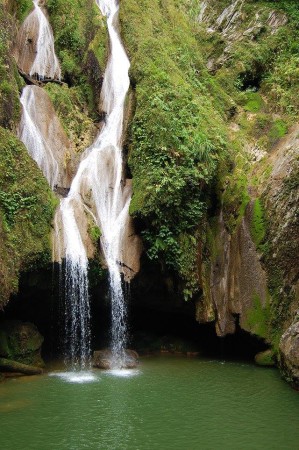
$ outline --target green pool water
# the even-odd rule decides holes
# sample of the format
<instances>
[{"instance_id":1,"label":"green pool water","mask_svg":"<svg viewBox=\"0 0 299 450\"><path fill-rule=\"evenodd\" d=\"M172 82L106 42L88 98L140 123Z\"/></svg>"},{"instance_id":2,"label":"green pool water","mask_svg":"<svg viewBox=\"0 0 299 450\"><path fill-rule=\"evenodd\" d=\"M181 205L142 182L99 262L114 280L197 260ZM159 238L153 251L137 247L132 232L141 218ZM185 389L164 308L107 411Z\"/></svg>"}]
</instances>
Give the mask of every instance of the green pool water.
<instances>
[{"instance_id":1,"label":"green pool water","mask_svg":"<svg viewBox=\"0 0 299 450\"><path fill-rule=\"evenodd\" d=\"M134 450L171 449L186 450L201 449L276 450L299 449L299 394L282 381L277 370L256 367L250 364L185 358L169 356L143 358L138 370L117 373L94 371L83 376L56 372L41 376L13 379L0 384L0 450L66 450L97 449L110 450L123 449Z\"/></svg>"}]
</instances>

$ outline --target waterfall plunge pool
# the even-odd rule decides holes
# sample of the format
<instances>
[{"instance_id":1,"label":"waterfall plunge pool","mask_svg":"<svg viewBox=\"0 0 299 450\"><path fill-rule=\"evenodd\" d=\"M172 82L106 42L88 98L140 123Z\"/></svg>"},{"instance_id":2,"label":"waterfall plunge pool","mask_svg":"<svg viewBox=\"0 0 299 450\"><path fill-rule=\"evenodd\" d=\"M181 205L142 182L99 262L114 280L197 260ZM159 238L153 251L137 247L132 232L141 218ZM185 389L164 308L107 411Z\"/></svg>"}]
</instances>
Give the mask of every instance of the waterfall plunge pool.
<instances>
[{"instance_id":1,"label":"waterfall plunge pool","mask_svg":"<svg viewBox=\"0 0 299 450\"><path fill-rule=\"evenodd\" d=\"M206 359L191 359L165 355L143 358L138 369L119 371L95 371L79 373L53 371L46 375L12 379L0 384L0 450L100 450L146 450L249 449L294 450L299 448L299 394L291 389L280 377L278 370L270 368L261 368L250 364Z\"/></svg>"}]
</instances>

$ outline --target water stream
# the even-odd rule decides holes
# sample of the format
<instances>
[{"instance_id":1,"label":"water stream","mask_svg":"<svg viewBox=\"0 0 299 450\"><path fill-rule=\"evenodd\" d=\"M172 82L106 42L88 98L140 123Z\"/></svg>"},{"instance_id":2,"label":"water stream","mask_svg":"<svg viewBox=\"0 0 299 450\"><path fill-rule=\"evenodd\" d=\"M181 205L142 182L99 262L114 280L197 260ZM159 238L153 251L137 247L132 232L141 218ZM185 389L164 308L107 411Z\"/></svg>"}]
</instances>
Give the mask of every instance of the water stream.
<instances>
[{"instance_id":1,"label":"water stream","mask_svg":"<svg viewBox=\"0 0 299 450\"><path fill-rule=\"evenodd\" d=\"M124 104L130 81L128 76L129 62L123 47L117 30L118 18L118 2L114 0L96 0L102 13L107 19L111 51L104 77L101 95L102 108L105 113L105 121L102 130L92 146L86 150L84 157L73 180L68 196L60 202L60 208L62 225L64 232L64 241L66 265L66 276L69 281L71 304L80 306L82 312L88 308L88 282L87 278L88 262L86 251L80 230L81 218L76 212L81 207L86 198L93 206L92 220L99 226L101 233L101 246L109 273L112 310L112 341L111 345L115 367L121 367L123 351L126 345L126 307L122 285L120 270L123 248L123 238L126 228L130 198L126 189L124 189L122 151L121 145L122 141ZM80 284L85 287L81 290Z\"/></svg>"},{"instance_id":2,"label":"water stream","mask_svg":"<svg viewBox=\"0 0 299 450\"><path fill-rule=\"evenodd\" d=\"M23 88L22 95L20 100L23 108L23 111L19 128L19 138L25 145L30 155L36 162L42 171L52 189L57 185L59 176L59 168L58 163L54 156L51 148L51 144L45 136L39 126L39 118L37 117L38 111L36 104L36 97L41 89L34 86L27 86Z\"/></svg>"},{"instance_id":3,"label":"water stream","mask_svg":"<svg viewBox=\"0 0 299 450\"><path fill-rule=\"evenodd\" d=\"M103 15L107 17L107 23L110 41L110 54L104 77L101 95L101 105L105 115L105 122L100 133L92 146L85 151L66 198L61 199L59 210L55 219L57 243L63 265L65 300L65 327L66 331L65 344L67 358L74 368L86 368L90 357L90 312L88 288L88 258L86 246L87 221L86 210L92 223L97 225L101 232L101 247L109 272L112 318L111 343L114 365L117 369L122 366L122 359L127 337L126 318L127 311L122 284L121 270L123 258L123 238L128 226L128 211L130 200L130 188L126 187L123 178L122 146L124 103L130 83L128 73L130 64L122 44L118 30L118 0L97 0L97 4ZM52 189L58 184L59 165L38 123L36 102L39 91L35 86L27 86L23 91L21 99L23 110L19 134L30 154L42 170ZM34 9L23 24L24 31L37 20L38 24L38 36L36 40L36 55L29 73L41 79L46 77L55 78L60 77L60 67L55 52L53 34L46 16L39 5L38 0L34 0Z\"/></svg>"},{"instance_id":4,"label":"water stream","mask_svg":"<svg viewBox=\"0 0 299 450\"><path fill-rule=\"evenodd\" d=\"M39 26L36 44L36 55L29 73L30 76L36 76L40 79L49 78L55 79L56 78L60 79L61 73L59 62L55 53L53 32L46 16L39 4L39 0L33 0L34 5L34 9L25 21L24 26L30 27L32 22L36 17Z\"/></svg>"},{"instance_id":5,"label":"water stream","mask_svg":"<svg viewBox=\"0 0 299 450\"><path fill-rule=\"evenodd\" d=\"M65 244L65 258L63 265L65 300L65 329L64 346L66 350L66 360L74 368L86 368L90 355L90 317L87 274L88 262L84 246L79 233L75 225L75 220L73 216L74 211L70 210L68 201L63 202L62 215L65 226L63 240ZM46 109L46 103L43 97L47 95L44 90L39 87L30 85L24 88L22 93L21 100L23 111L19 128L19 136L27 148L29 153L39 166L52 189L58 184L61 169L52 151L56 137L50 133L56 130L51 124L50 112L46 110L47 117L45 126L40 117L40 104ZM26 19L22 28L26 37L26 29L38 25L38 30L36 42L36 55L29 72L31 76L36 76L40 79L49 78L60 78L60 69L59 62L55 53L53 33L46 16L39 5L39 0L34 0L34 9ZM22 48L26 56L26 44ZM18 61L22 61L22 54Z\"/></svg>"}]
</instances>

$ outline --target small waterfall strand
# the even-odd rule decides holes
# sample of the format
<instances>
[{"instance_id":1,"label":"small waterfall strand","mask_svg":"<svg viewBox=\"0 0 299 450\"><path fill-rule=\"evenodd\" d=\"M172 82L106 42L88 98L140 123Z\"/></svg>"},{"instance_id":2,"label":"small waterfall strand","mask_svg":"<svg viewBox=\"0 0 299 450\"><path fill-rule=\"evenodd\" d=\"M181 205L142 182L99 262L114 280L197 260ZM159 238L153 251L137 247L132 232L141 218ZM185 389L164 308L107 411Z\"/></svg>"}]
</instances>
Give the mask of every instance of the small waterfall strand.
<instances>
[{"instance_id":1,"label":"small waterfall strand","mask_svg":"<svg viewBox=\"0 0 299 450\"><path fill-rule=\"evenodd\" d=\"M84 246L76 221L71 199L66 198L61 200L60 205L60 209L63 226L63 236L65 248L65 256L63 262L63 268L65 280L64 288L65 318L65 347L64 352L66 362L71 365L73 369L84 369L90 366L91 347L90 346L90 312L88 278L88 260Z\"/></svg>"},{"instance_id":2,"label":"small waterfall strand","mask_svg":"<svg viewBox=\"0 0 299 450\"><path fill-rule=\"evenodd\" d=\"M34 11L30 14L36 14L39 26L38 36L36 46L36 55L29 74L31 76L37 75L38 78L42 80L46 77L61 79L61 72L59 62L55 52L54 43L54 38L53 33L47 18L39 5L39 0L33 0L34 6Z\"/></svg>"},{"instance_id":3,"label":"small waterfall strand","mask_svg":"<svg viewBox=\"0 0 299 450\"><path fill-rule=\"evenodd\" d=\"M37 125L36 114L36 99L35 95L36 89L33 85L24 87L20 101L23 108L23 112L18 132L20 140L24 143L30 155L36 162L39 167L42 171L52 189L58 183L59 169L58 164L50 147L43 136L42 132Z\"/></svg>"},{"instance_id":4,"label":"small waterfall strand","mask_svg":"<svg viewBox=\"0 0 299 450\"><path fill-rule=\"evenodd\" d=\"M65 286L65 347L64 351L65 355L65 362L72 367L73 370L79 369L81 370L90 367L90 311L88 297L88 286L87 269L82 271L82 266L75 264L70 259L66 258L64 262Z\"/></svg>"}]
</instances>

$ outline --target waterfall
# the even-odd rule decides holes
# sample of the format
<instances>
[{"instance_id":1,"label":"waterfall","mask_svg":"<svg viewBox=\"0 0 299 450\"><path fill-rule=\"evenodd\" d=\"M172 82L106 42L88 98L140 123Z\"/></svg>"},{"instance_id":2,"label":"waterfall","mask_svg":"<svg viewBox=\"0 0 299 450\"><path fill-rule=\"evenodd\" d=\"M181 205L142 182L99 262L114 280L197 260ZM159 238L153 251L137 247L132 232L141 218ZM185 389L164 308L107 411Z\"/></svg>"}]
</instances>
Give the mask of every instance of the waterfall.
<instances>
[{"instance_id":1,"label":"waterfall","mask_svg":"<svg viewBox=\"0 0 299 450\"><path fill-rule=\"evenodd\" d=\"M64 243L66 263L67 279L72 280L67 284L71 290L69 295L76 304L81 304L88 288L87 283L87 269L88 263L85 249L80 232L80 219L75 212L86 196L93 201L94 218L101 231L101 246L108 268L110 285L112 317L112 339L111 346L115 367L121 367L123 353L127 340L126 318L127 312L123 290L120 270L123 257L123 238L126 228L130 198L124 189L122 151L121 145L123 128L124 102L130 85L128 73L130 64L122 44L117 29L119 3L115 0L96 0L102 13L107 19L111 51L104 77L101 95L103 110L106 115L105 123L99 135L92 146L86 150L84 157L73 180L68 197L62 200L60 206L61 221L64 232ZM84 289L80 289L79 284L84 278Z\"/></svg>"},{"instance_id":2,"label":"waterfall","mask_svg":"<svg viewBox=\"0 0 299 450\"><path fill-rule=\"evenodd\" d=\"M65 260L63 264L65 299L65 344L67 348L67 357L74 368L85 368L90 356L90 315L88 293L88 281L87 276L88 262L84 247L77 229L73 210L70 206L68 199L61 201L61 209L64 226L64 235L62 239L65 246ZM29 153L39 166L52 189L63 179L62 169L64 152L63 145L63 138L58 120L49 98L44 90L39 87L30 85L24 88L20 99L23 111L18 132L20 138L26 146ZM47 18L38 4L38 0L34 0L34 10L26 19L20 31L21 50L24 50L17 55L19 65L26 55L26 45L31 25L38 29L38 36L36 42L36 55L29 72L30 76L35 75L40 79L47 77L52 78L60 77L60 69L58 60L55 53L53 33L48 22ZM56 214L55 221L55 228L58 228L58 218ZM55 155L52 153L55 147ZM59 248L60 240L57 245Z\"/></svg>"},{"instance_id":3,"label":"waterfall","mask_svg":"<svg viewBox=\"0 0 299 450\"><path fill-rule=\"evenodd\" d=\"M65 353L73 368L79 368L83 369L89 364L90 352L90 312L88 288L88 261L84 246L77 226L74 214L75 212L69 199L63 199L60 204L61 216L64 234L63 238L65 245L65 258L63 262L64 268L65 315Z\"/></svg>"},{"instance_id":4,"label":"waterfall","mask_svg":"<svg viewBox=\"0 0 299 450\"><path fill-rule=\"evenodd\" d=\"M66 198L61 199L54 223L56 241L55 245L62 268L64 278L65 304L66 355L74 368L86 368L90 359L90 311L88 287L87 214L101 230L101 247L108 269L111 300L112 327L111 334L111 346L114 367L119 368L123 365L124 352L127 342L127 310L123 289L121 272L125 272L125 241L128 237L129 221L130 185L125 186L123 175L122 142L125 98L130 84L128 73L130 64L120 38L118 30L118 14L119 6L117 0L95 0L98 6L107 19L110 42L110 54L104 77L101 95L102 108L105 113L105 119L102 129L92 146L85 151ZM58 161L59 152L53 153L50 143L45 138L37 108L37 98L45 91L35 86L27 86L23 91L21 99L23 113L19 129L19 137L25 144L30 154L40 167L52 188L56 185L61 178ZM53 35L47 18L38 4L38 0L34 0L34 10L24 22L21 36L27 39L29 26L33 19L39 23L34 25L38 31L35 58L30 68L30 75L36 75L41 79L45 77L60 77L60 68L54 49Z\"/></svg>"},{"instance_id":5,"label":"waterfall","mask_svg":"<svg viewBox=\"0 0 299 450\"><path fill-rule=\"evenodd\" d=\"M36 14L38 18L39 28L38 37L36 47L36 56L30 71L30 76L37 74L40 79L46 78L46 74L50 78L54 78L56 77L60 79L61 73L59 63L55 53L54 44L54 39L52 30L48 21L44 13L38 4L40 0L33 0L34 6L34 10L31 14Z\"/></svg>"},{"instance_id":6,"label":"waterfall","mask_svg":"<svg viewBox=\"0 0 299 450\"><path fill-rule=\"evenodd\" d=\"M20 140L24 143L30 155L36 162L42 171L52 189L58 184L59 170L58 164L53 154L50 144L44 136L38 124L38 118L37 116L38 110L36 106L36 97L41 89L34 86L26 86L23 90L22 95L20 100L23 108L23 112L18 132Z\"/></svg>"},{"instance_id":7,"label":"waterfall","mask_svg":"<svg viewBox=\"0 0 299 450\"><path fill-rule=\"evenodd\" d=\"M121 365L123 354L127 341L127 329L126 320L127 312L120 272L119 264L123 259L123 250L122 246L130 200L130 196L126 196L122 188L122 172L123 168L121 142L123 126L124 103L130 83L128 73L130 64L120 39L117 29L118 11L118 0L96 0L103 14L106 15L111 47L111 54L105 74L102 91L103 108L107 115L107 124L98 140L104 155L102 164L106 166L111 165L110 169L103 178L101 189L97 196L96 201L102 235L102 245L109 271L112 308L112 353L115 360L115 365Z\"/></svg>"},{"instance_id":8,"label":"waterfall","mask_svg":"<svg viewBox=\"0 0 299 450\"><path fill-rule=\"evenodd\" d=\"M39 5L39 0L33 0L34 5L34 9L31 14L37 16L39 27L38 36L36 44L36 55L29 73L30 77L36 75L43 80L46 76L50 78L56 78L60 79L61 73L59 62L55 53L53 33L47 18ZM30 15L27 20L30 21Z\"/></svg>"}]
</instances>

